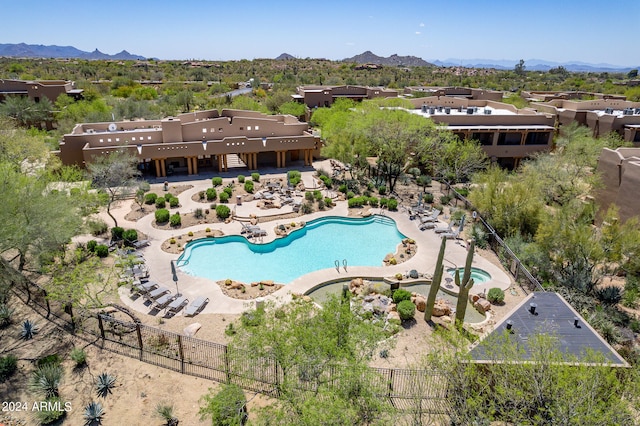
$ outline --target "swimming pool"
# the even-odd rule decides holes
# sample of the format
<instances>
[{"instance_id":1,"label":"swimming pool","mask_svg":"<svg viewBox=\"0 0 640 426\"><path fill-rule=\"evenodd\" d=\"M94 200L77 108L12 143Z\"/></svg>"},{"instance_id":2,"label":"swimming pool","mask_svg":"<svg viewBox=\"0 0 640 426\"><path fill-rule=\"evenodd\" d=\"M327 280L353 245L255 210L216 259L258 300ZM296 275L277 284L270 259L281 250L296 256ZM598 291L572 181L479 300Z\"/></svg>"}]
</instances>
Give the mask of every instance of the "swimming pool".
<instances>
[{"instance_id":1,"label":"swimming pool","mask_svg":"<svg viewBox=\"0 0 640 426\"><path fill-rule=\"evenodd\" d=\"M395 252L398 244L406 237L398 231L394 221L388 217L375 215L366 218L349 218L333 216L316 219L307 223L305 227L293 231L289 235L266 244L255 244L248 241L245 237L236 235L201 239L188 243L178 261L181 269L188 274L207 278L216 281L229 278L246 283L267 280L285 284L305 274L322 269L335 267L335 261L339 260L341 268L345 258L348 266L382 266L386 254Z\"/></svg>"},{"instance_id":2,"label":"swimming pool","mask_svg":"<svg viewBox=\"0 0 640 426\"><path fill-rule=\"evenodd\" d=\"M474 285L482 284L487 282L491 280L492 278L490 274L482 269L474 267L471 267L471 276L474 280ZM455 278L456 268L451 268L446 270L451 276ZM458 268L460 275L460 279L462 279L464 272L464 267L460 267L462 268Z\"/></svg>"}]
</instances>

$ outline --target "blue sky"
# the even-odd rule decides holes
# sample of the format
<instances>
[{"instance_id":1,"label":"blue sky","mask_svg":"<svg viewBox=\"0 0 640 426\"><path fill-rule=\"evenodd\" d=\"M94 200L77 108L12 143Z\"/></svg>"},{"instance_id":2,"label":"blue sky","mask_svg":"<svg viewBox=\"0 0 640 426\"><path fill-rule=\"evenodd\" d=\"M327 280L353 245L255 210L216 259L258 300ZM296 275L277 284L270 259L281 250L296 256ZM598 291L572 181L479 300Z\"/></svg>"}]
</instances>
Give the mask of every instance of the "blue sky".
<instances>
[{"instance_id":1,"label":"blue sky","mask_svg":"<svg viewBox=\"0 0 640 426\"><path fill-rule=\"evenodd\" d=\"M447 0L289 1L140 0L99 2L90 0L48 0L14 1L0 0L3 17L0 32L0 43L19 43L72 46L89 52L97 48L105 53L113 54L125 49L131 53L163 59L235 60L240 59L273 58L284 52L303 58L343 59L369 50L380 56L413 55L429 60L454 58L512 60L536 58L559 62L578 61L629 66L640 66L640 0L618 0L613 3L602 0Z\"/></svg>"}]
</instances>

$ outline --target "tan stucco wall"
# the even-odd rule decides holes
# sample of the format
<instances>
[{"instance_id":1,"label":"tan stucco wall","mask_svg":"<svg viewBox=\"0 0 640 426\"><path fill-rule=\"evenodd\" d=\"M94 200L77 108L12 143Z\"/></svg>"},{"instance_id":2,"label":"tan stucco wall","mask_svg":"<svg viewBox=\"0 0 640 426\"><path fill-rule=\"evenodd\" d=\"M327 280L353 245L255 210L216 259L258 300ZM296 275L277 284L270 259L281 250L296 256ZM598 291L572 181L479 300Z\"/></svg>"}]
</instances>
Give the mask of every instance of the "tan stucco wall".
<instances>
[{"instance_id":1,"label":"tan stucco wall","mask_svg":"<svg viewBox=\"0 0 640 426\"><path fill-rule=\"evenodd\" d=\"M604 213L612 203L619 207L620 220L625 221L634 216L640 215L640 148L620 148L615 151L604 147L599 158L597 169L603 184L602 188L597 192L596 200Z\"/></svg>"}]
</instances>

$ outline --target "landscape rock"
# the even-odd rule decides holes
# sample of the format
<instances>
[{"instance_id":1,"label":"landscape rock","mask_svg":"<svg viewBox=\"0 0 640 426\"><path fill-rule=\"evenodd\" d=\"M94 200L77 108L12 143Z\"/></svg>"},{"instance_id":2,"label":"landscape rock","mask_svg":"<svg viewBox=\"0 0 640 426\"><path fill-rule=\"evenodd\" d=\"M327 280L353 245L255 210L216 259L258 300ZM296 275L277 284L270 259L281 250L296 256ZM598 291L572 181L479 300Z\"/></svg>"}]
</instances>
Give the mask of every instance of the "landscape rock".
<instances>
[{"instance_id":1,"label":"landscape rock","mask_svg":"<svg viewBox=\"0 0 640 426\"><path fill-rule=\"evenodd\" d=\"M485 299L478 299L473 305L480 313L484 313L483 314L491 309L491 303Z\"/></svg>"},{"instance_id":2,"label":"landscape rock","mask_svg":"<svg viewBox=\"0 0 640 426\"><path fill-rule=\"evenodd\" d=\"M425 312L426 308L426 298L423 296L418 296L414 298L413 302L416 306L416 309L421 312Z\"/></svg>"},{"instance_id":3,"label":"landscape rock","mask_svg":"<svg viewBox=\"0 0 640 426\"><path fill-rule=\"evenodd\" d=\"M434 307L432 311L432 316L439 317L452 315L452 309L448 302L442 299L438 299L434 305Z\"/></svg>"}]
</instances>

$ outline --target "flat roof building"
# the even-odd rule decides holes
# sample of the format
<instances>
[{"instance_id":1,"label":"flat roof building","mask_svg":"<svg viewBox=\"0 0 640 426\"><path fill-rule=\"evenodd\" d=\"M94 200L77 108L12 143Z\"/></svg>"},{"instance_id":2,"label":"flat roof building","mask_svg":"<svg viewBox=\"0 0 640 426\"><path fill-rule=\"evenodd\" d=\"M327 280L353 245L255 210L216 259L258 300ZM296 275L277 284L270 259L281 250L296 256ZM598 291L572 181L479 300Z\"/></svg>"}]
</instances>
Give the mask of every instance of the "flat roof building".
<instances>
[{"instance_id":1,"label":"flat roof building","mask_svg":"<svg viewBox=\"0 0 640 426\"><path fill-rule=\"evenodd\" d=\"M397 97L398 91L381 87L370 87L350 85L336 86L308 85L310 86L299 86L292 98L299 103L304 103L308 108L327 107L331 106L336 99L345 98L360 101L367 99Z\"/></svg>"},{"instance_id":2,"label":"flat roof building","mask_svg":"<svg viewBox=\"0 0 640 426\"><path fill-rule=\"evenodd\" d=\"M619 216L621 221L625 221L634 216L640 216L640 199L639 195L640 181L640 148L620 148L613 150L605 147L600 154L597 166L597 171L602 179L603 187L597 192L596 200L605 212L612 203L619 207Z\"/></svg>"},{"instance_id":3,"label":"flat roof building","mask_svg":"<svg viewBox=\"0 0 640 426\"><path fill-rule=\"evenodd\" d=\"M41 98L46 97L53 103L60 95L65 94L77 100L82 98L83 89L76 89L73 82L61 80L45 80L31 81L7 79L0 79L0 102L4 101L7 96L25 96L35 102L39 102Z\"/></svg>"},{"instance_id":4,"label":"flat roof building","mask_svg":"<svg viewBox=\"0 0 640 426\"><path fill-rule=\"evenodd\" d=\"M503 92L491 90L452 86L447 87L431 86L406 86L403 94L418 97L441 96L463 98L474 100L489 100L499 102L503 100Z\"/></svg>"},{"instance_id":5,"label":"flat roof building","mask_svg":"<svg viewBox=\"0 0 640 426\"><path fill-rule=\"evenodd\" d=\"M442 96L432 96L423 98L407 99L417 108L409 112L429 118L437 124L443 125L462 139L471 139L479 141L487 156L501 165L508 168L513 168L517 167L521 159L538 152L551 150L553 140L555 117L551 114L541 113L528 109L519 109L512 105L488 100L473 100L465 98Z\"/></svg>"},{"instance_id":6,"label":"flat roof building","mask_svg":"<svg viewBox=\"0 0 640 426\"><path fill-rule=\"evenodd\" d=\"M161 178L174 173L185 172L189 174L197 174L199 170L227 171L232 162L252 170L266 164L285 167L288 162L303 160L305 165L311 165L314 156L319 148L319 138L310 132L308 124L288 115L268 115L252 111L223 110L220 114L216 109L183 114L158 120L125 121L108 123L86 123L76 125L72 132L64 136L58 153L63 164L84 166L95 158L126 147L140 160L140 169Z\"/></svg>"}]
</instances>

